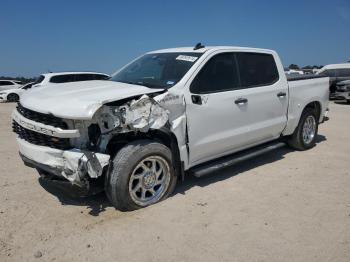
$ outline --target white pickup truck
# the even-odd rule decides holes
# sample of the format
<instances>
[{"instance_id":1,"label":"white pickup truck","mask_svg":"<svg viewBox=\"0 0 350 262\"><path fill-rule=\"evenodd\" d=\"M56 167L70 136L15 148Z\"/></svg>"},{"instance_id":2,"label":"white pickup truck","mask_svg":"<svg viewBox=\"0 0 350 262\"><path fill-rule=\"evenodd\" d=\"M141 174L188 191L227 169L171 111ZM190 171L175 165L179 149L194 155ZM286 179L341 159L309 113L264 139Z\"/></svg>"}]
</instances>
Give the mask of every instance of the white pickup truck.
<instances>
[{"instance_id":1,"label":"white pickup truck","mask_svg":"<svg viewBox=\"0 0 350 262\"><path fill-rule=\"evenodd\" d=\"M174 189L177 180L192 172L196 177L278 147L285 142L299 151L314 147L319 123L323 122L327 110L329 93L329 79L324 77L287 81L282 64L276 52L270 50L227 46L205 47L199 44L195 47L177 48L150 52L136 59L114 74L109 81L92 81L61 84L60 88L36 88L23 95L17 108L13 113L13 129L17 136L20 154L26 165L37 169L42 177L51 181L66 181L68 185L89 191L100 186L104 189L112 204L120 210L133 210L153 204L166 198Z\"/></svg>"}]
</instances>

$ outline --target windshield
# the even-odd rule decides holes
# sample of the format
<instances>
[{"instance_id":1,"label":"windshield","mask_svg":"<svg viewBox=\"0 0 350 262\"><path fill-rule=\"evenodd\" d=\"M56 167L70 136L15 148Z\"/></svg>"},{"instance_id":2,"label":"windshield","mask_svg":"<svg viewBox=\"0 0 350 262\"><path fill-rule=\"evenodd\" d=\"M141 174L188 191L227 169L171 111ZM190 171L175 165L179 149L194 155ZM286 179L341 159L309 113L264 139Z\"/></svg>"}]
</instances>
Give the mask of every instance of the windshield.
<instances>
[{"instance_id":1,"label":"windshield","mask_svg":"<svg viewBox=\"0 0 350 262\"><path fill-rule=\"evenodd\" d=\"M199 58L202 54L201 53L187 52L185 53L161 53L147 54L139 58L123 69L112 76L111 80L113 81L134 84L146 86L152 88L170 88L182 79L182 78Z\"/></svg>"}]
</instances>

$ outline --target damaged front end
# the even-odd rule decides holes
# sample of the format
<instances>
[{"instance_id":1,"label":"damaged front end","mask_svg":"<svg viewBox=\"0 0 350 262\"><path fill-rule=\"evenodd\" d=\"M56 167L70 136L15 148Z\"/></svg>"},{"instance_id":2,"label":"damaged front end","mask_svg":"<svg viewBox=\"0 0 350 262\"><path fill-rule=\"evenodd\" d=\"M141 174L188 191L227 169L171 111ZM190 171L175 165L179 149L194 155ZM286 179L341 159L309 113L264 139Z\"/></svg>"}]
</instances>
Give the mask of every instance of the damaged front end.
<instances>
[{"instance_id":1,"label":"damaged front end","mask_svg":"<svg viewBox=\"0 0 350 262\"><path fill-rule=\"evenodd\" d=\"M147 132L151 129L158 129L164 126L168 120L169 111L160 106L153 98L143 94L139 99L134 99L125 103L125 104L119 106L107 105L102 106L95 114L92 122L98 124L99 130L102 139L99 142L99 149L104 151L106 143L110 137L116 134L131 132Z\"/></svg>"},{"instance_id":2,"label":"damaged front end","mask_svg":"<svg viewBox=\"0 0 350 262\"><path fill-rule=\"evenodd\" d=\"M14 130L18 135L18 142L20 149L20 153L24 162L29 166L34 167L42 171L41 173L68 181L73 185L83 188L89 187L91 182L103 176L107 170L110 162L111 155L113 154L108 147L111 140L119 136L131 133L136 134L142 133L145 134L151 130L163 128L169 122L169 111L152 97L147 95L142 96L121 101L114 102L102 105L95 113L91 120L62 120L66 125L68 129L57 128L40 122L40 118L36 119L28 119L28 114L24 114L17 110L13 113L14 126ZM52 142L56 139L69 139L71 148L52 148ZM44 137L39 144L27 139L28 132ZM45 144L46 139L49 143Z\"/></svg>"},{"instance_id":3,"label":"damaged front end","mask_svg":"<svg viewBox=\"0 0 350 262\"><path fill-rule=\"evenodd\" d=\"M120 105L116 105L112 103L103 106L95 113L91 124L88 128L89 132L89 140L92 145L101 152L107 152L107 146L111 139L117 135L129 133L146 133L151 129L160 129L167 124L169 117L169 111L163 107L151 97L146 95L140 96L142 97L132 99Z\"/></svg>"}]
</instances>

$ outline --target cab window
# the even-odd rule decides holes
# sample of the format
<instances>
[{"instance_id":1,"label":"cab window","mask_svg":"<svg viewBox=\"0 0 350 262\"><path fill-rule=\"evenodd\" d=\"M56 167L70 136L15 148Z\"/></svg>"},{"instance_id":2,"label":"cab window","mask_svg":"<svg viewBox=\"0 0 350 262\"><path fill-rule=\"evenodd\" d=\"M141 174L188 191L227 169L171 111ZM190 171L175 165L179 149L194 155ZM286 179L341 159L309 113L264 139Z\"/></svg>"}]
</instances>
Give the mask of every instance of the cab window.
<instances>
[{"instance_id":1,"label":"cab window","mask_svg":"<svg viewBox=\"0 0 350 262\"><path fill-rule=\"evenodd\" d=\"M279 80L279 75L277 67L273 56L269 54L257 53L236 53L239 70L241 85L242 88L247 88L254 87L271 85Z\"/></svg>"},{"instance_id":2,"label":"cab window","mask_svg":"<svg viewBox=\"0 0 350 262\"><path fill-rule=\"evenodd\" d=\"M219 92L237 89L239 86L239 80L237 66L235 60L234 53L221 53L211 58L204 66L198 74L194 80L191 85L190 90L193 93L201 94Z\"/></svg>"}]
</instances>

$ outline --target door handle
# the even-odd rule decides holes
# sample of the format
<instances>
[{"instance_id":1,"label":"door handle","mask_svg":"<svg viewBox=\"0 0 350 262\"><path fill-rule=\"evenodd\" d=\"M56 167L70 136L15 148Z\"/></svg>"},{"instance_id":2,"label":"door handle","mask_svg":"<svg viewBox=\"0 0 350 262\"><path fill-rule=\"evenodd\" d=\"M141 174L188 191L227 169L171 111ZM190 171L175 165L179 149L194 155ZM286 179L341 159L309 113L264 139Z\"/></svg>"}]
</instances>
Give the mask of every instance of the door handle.
<instances>
[{"instance_id":1,"label":"door handle","mask_svg":"<svg viewBox=\"0 0 350 262\"><path fill-rule=\"evenodd\" d=\"M244 98L239 98L235 100L235 104L240 105L246 104L248 101L248 99Z\"/></svg>"},{"instance_id":2,"label":"door handle","mask_svg":"<svg viewBox=\"0 0 350 262\"><path fill-rule=\"evenodd\" d=\"M277 95L277 97L282 98L282 97L286 97L287 94L284 92L279 92Z\"/></svg>"}]
</instances>

